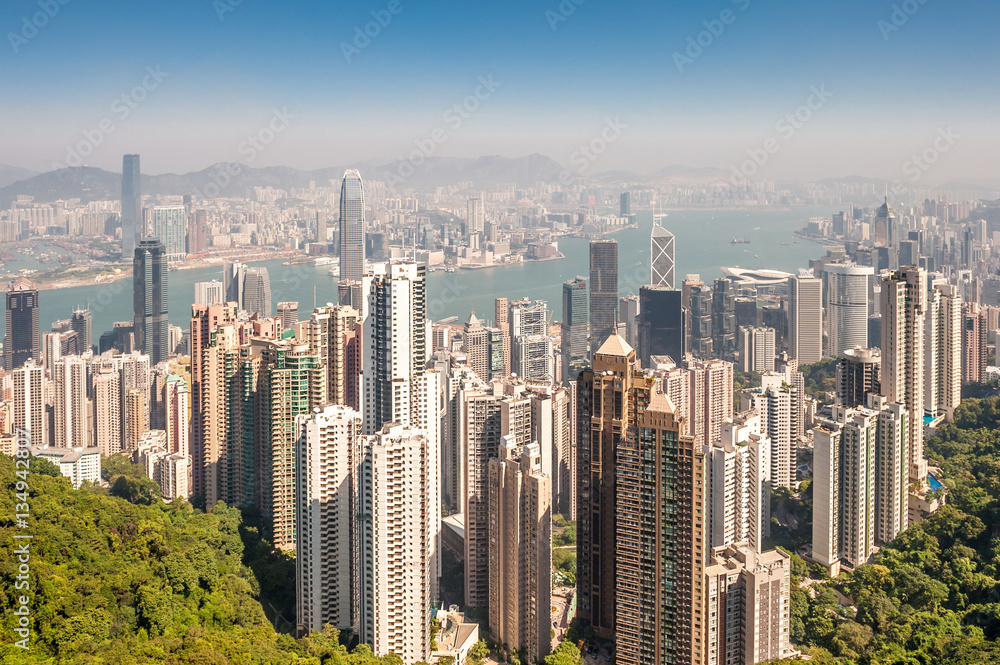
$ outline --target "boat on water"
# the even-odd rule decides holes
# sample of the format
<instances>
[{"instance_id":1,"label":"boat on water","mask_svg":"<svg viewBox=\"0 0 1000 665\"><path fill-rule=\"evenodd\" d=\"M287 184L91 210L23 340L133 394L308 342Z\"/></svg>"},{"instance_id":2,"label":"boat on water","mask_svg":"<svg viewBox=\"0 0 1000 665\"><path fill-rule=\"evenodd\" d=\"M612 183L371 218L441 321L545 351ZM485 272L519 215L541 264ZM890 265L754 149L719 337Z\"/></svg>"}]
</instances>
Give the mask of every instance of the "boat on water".
<instances>
[{"instance_id":1,"label":"boat on water","mask_svg":"<svg viewBox=\"0 0 1000 665\"><path fill-rule=\"evenodd\" d=\"M339 266L334 266L336 267L331 268L328 272L329 275L335 277L339 277L340 275L340 271Z\"/></svg>"},{"instance_id":2,"label":"boat on water","mask_svg":"<svg viewBox=\"0 0 1000 665\"><path fill-rule=\"evenodd\" d=\"M334 264L336 262L334 258L330 257L319 257L314 260L315 265L319 266L328 265Z\"/></svg>"},{"instance_id":3,"label":"boat on water","mask_svg":"<svg viewBox=\"0 0 1000 665\"><path fill-rule=\"evenodd\" d=\"M738 237L734 236L730 242L733 244L749 244L751 241L743 237Z\"/></svg>"}]
</instances>

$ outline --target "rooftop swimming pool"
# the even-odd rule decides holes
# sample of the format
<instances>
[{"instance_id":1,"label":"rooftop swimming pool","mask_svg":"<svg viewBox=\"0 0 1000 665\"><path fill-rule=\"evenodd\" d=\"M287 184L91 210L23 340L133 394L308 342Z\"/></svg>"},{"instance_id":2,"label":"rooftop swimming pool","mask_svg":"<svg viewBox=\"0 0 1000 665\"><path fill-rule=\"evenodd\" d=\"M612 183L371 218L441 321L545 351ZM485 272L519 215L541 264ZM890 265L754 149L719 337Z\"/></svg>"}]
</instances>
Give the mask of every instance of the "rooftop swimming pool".
<instances>
[{"instance_id":1,"label":"rooftop swimming pool","mask_svg":"<svg viewBox=\"0 0 1000 665\"><path fill-rule=\"evenodd\" d=\"M936 478L933 474L928 474L927 478L931 489L936 490L942 488L942 483L938 480Z\"/></svg>"}]
</instances>

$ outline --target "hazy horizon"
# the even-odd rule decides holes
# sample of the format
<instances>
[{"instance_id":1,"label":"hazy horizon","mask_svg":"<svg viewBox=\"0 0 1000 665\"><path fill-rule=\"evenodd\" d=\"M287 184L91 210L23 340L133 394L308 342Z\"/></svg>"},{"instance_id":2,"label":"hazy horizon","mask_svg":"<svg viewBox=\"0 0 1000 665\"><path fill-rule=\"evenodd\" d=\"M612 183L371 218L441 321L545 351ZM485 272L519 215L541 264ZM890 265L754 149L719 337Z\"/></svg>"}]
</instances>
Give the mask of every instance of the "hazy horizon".
<instances>
[{"instance_id":1,"label":"hazy horizon","mask_svg":"<svg viewBox=\"0 0 1000 665\"><path fill-rule=\"evenodd\" d=\"M422 145L434 156L459 157L544 155L583 174L620 170L648 174L670 165L733 170L769 145L772 149L750 177L799 181L851 176L930 183L1000 179L993 157L1000 147L1000 132L992 118L999 96L993 35L1000 7L987 3L849 2L826 6L777 6L756 0L726 0L708 5L643 3L617 4L575 0L439 7L402 0L378 0L363 6L304 3L277 8L240 0L188 1L150 7L115 1L94 5L68 1L38 20L39 2L16 1L0 10L7 41L0 60L14 94L0 102L6 122L0 130L1 162L42 173L75 161L120 173L122 153L141 153L145 174L188 173L221 161L309 170L408 157ZM598 139L610 122L621 129L594 160L579 161L580 148ZM913 170L913 157L929 151L935 163ZM248 137L271 138L254 146Z\"/></svg>"}]
</instances>

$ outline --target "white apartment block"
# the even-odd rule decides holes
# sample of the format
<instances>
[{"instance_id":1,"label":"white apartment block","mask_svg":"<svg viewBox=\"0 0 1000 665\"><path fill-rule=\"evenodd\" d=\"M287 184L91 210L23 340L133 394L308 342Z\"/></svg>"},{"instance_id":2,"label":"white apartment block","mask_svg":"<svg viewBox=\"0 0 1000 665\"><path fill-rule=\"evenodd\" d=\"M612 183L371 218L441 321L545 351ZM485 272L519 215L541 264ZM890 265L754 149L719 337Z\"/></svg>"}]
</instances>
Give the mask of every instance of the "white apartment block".
<instances>
[{"instance_id":1,"label":"white apartment block","mask_svg":"<svg viewBox=\"0 0 1000 665\"><path fill-rule=\"evenodd\" d=\"M709 489L709 523L711 547L724 546L739 542L746 542L759 553L764 539L769 536L771 512L770 505L771 440L761 433L761 417L754 411L737 414L733 419L723 424L721 438L708 449Z\"/></svg>"},{"instance_id":2,"label":"white apartment block","mask_svg":"<svg viewBox=\"0 0 1000 665\"><path fill-rule=\"evenodd\" d=\"M99 483L101 478L101 458L100 451L96 448L86 448L74 449L39 446L31 446L31 455L47 459L58 467L62 475L70 479L73 489L79 489L84 482Z\"/></svg>"},{"instance_id":3,"label":"white apartment block","mask_svg":"<svg viewBox=\"0 0 1000 665\"><path fill-rule=\"evenodd\" d=\"M355 569L356 467L359 461L361 414L347 406L331 405L307 415L297 415L296 486L297 516L296 542L297 634L321 631L326 623L343 630L354 626L357 571Z\"/></svg>"},{"instance_id":4,"label":"white apartment block","mask_svg":"<svg viewBox=\"0 0 1000 665\"><path fill-rule=\"evenodd\" d=\"M707 607L705 612L706 634L704 664L709 665L749 665L792 657L796 653L790 642L790 555L777 549L759 553L745 542L712 549L710 562L705 571Z\"/></svg>"},{"instance_id":5,"label":"white apartment block","mask_svg":"<svg viewBox=\"0 0 1000 665\"><path fill-rule=\"evenodd\" d=\"M437 471L438 447L421 429L390 423L377 434L362 439L362 459L358 469L358 520L359 537L358 558L360 591L359 638L371 646L378 658L394 652L407 665L427 660L430 654L431 603L436 599L435 578L439 569L437 544L441 523Z\"/></svg>"},{"instance_id":6,"label":"white apartment block","mask_svg":"<svg viewBox=\"0 0 1000 665\"><path fill-rule=\"evenodd\" d=\"M797 390L783 381L780 375L764 375L761 387L744 391L741 395L741 411L753 410L761 417L760 432L771 440L771 465L770 480L773 487L792 487L796 479L797 445L795 406L797 402Z\"/></svg>"},{"instance_id":7,"label":"white apartment block","mask_svg":"<svg viewBox=\"0 0 1000 665\"><path fill-rule=\"evenodd\" d=\"M87 360L80 356L66 356L55 362L51 370L54 391L53 406L53 446L61 448L82 448L91 446L90 401L87 396Z\"/></svg>"}]
</instances>

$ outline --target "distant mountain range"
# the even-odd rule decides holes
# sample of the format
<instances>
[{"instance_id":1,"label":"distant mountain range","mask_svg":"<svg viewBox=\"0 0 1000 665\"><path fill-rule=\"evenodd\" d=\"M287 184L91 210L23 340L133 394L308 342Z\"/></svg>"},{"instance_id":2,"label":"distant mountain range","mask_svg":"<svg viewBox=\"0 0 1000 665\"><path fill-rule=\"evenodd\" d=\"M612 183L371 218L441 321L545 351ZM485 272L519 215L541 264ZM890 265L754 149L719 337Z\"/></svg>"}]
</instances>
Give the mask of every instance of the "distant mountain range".
<instances>
[{"instance_id":1,"label":"distant mountain range","mask_svg":"<svg viewBox=\"0 0 1000 665\"><path fill-rule=\"evenodd\" d=\"M470 181L475 188L489 189L502 182L513 182L522 187L532 186L539 182L557 182L564 171L574 178L580 175L544 155L534 154L520 157L486 156L475 158L430 157L420 163L376 160L309 171L280 166L255 168L234 162L218 163L200 171L180 174L142 175L143 194L152 196L194 194L197 198L242 197L256 185L288 190L308 187L311 181L320 186L338 185L346 168L358 168L366 180L383 180L396 187L423 190ZM39 174L19 167L0 165L0 207L9 207L18 195L32 195L37 202L78 198L85 202L120 198L121 174L93 167L75 167ZM698 182L729 181L730 173L722 169L670 165L648 175L622 170L588 174L588 178L597 184L654 186L676 182ZM992 198L992 194L1000 190L1000 180L970 179L965 182L952 182L934 189L945 191L971 191L983 198ZM877 191L886 184L884 180L855 176L822 180L821 184L872 184ZM780 186L790 186L796 183L784 182Z\"/></svg>"},{"instance_id":2,"label":"distant mountain range","mask_svg":"<svg viewBox=\"0 0 1000 665\"><path fill-rule=\"evenodd\" d=\"M30 170L18 167L6 165L0 165L0 188L12 183L30 178L39 174Z\"/></svg>"},{"instance_id":3,"label":"distant mountain range","mask_svg":"<svg viewBox=\"0 0 1000 665\"><path fill-rule=\"evenodd\" d=\"M233 162L215 164L201 171L182 174L143 175L141 184L144 196L195 194L197 198L214 198L220 196L242 196L255 186L269 186L281 189L306 188L312 180L319 186L329 186L332 180L337 187L347 168L358 168L366 180L387 180L391 185L424 189L470 181L477 187L487 188L504 181L528 185L541 181L557 181L564 168L546 156L535 154L516 158L489 155L475 159L465 158L431 157L419 164L407 162L371 162L306 171L282 166L256 168ZM13 178L18 168L0 166L0 207L8 207L17 195L32 195L39 201L79 198L84 201L118 199L121 192L121 174L93 167L73 167L36 175L20 168L25 176L15 181L2 178L9 168Z\"/></svg>"}]
</instances>

